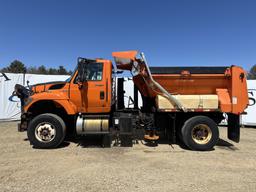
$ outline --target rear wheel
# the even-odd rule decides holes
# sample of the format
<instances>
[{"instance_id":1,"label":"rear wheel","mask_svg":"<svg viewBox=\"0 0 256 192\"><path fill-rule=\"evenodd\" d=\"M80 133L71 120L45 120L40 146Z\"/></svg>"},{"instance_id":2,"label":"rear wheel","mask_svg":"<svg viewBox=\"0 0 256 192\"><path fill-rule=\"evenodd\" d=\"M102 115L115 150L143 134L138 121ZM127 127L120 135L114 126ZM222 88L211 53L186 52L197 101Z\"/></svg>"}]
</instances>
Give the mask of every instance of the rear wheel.
<instances>
[{"instance_id":1,"label":"rear wheel","mask_svg":"<svg viewBox=\"0 0 256 192\"><path fill-rule=\"evenodd\" d=\"M210 150L215 146L219 139L219 132L218 128L216 124L213 120L208 117L204 116L196 116L187 120L184 124L181 130L182 139L186 146L193 150L197 150L202 151Z\"/></svg>"},{"instance_id":2,"label":"rear wheel","mask_svg":"<svg viewBox=\"0 0 256 192\"><path fill-rule=\"evenodd\" d=\"M27 132L28 138L30 142L34 147L39 148L55 148L59 146L63 141L65 137L66 133L66 127L64 121L58 116L54 114L49 113L45 113L37 116L33 119L32 120L29 124Z\"/></svg>"}]
</instances>

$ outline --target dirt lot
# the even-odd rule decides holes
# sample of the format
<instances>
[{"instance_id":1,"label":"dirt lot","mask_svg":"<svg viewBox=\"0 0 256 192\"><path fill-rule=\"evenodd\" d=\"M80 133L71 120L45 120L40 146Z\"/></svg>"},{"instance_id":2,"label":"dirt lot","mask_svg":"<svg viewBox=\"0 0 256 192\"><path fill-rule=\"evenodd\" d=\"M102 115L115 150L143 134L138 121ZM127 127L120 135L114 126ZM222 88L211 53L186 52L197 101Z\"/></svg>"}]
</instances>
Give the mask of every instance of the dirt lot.
<instances>
[{"instance_id":1,"label":"dirt lot","mask_svg":"<svg viewBox=\"0 0 256 192\"><path fill-rule=\"evenodd\" d=\"M114 147L109 149L104 149L94 142L88 144L81 142L66 142L59 149L49 150L44 150L34 149L30 146L25 133L18 133L16 127L16 123L0 123L0 191L62 191L152 191L204 191L256 191L256 129L243 128L241 141L238 145L227 141L226 136L226 128L221 128L221 139L215 150L208 152L196 152L183 149L177 145L160 144L158 147L149 147L140 143L131 148Z\"/></svg>"}]
</instances>

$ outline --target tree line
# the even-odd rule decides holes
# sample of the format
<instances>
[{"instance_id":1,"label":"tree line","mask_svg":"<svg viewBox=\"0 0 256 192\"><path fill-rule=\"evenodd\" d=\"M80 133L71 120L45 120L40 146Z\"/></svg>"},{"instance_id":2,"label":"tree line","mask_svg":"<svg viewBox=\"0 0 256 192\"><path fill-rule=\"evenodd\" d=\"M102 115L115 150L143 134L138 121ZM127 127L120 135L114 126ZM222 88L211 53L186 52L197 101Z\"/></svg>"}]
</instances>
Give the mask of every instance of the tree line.
<instances>
[{"instance_id":1,"label":"tree line","mask_svg":"<svg viewBox=\"0 0 256 192\"><path fill-rule=\"evenodd\" d=\"M248 73L248 74L247 78L250 79L256 79L256 64L254 65L253 65Z\"/></svg>"},{"instance_id":2,"label":"tree line","mask_svg":"<svg viewBox=\"0 0 256 192\"><path fill-rule=\"evenodd\" d=\"M1 69L0 71L6 73L22 73L37 74L41 74L60 75L69 75L73 72L71 71L67 71L64 66L60 66L57 68L47 68L43 65L42 65L38 67L26 67L22 62L18 60L13 60L15 61L11 62L9 66ZM255 65L254 64L248 72L247 75L248 80L249 79L256 79L256 64Z\"/></svg>"},{"instance_id":3,"label":"tree line","mask_svg":"<svg viewBox=\"0 0 256 192\"><path fill-rule=\"evenodd\" d=\"M37 74L41 74L58 75L69 75L73 72L72 71L68 71L64 66L60 66L57 68L51 68L53 67L48 68L43 65L42 65L38 67L32 66L34 67L26 67L25 64L18 60L13 60L15 61L11 62L9 66L1 69L0 71L4 73L22 73Z\"/></svg>"}]
</instances>

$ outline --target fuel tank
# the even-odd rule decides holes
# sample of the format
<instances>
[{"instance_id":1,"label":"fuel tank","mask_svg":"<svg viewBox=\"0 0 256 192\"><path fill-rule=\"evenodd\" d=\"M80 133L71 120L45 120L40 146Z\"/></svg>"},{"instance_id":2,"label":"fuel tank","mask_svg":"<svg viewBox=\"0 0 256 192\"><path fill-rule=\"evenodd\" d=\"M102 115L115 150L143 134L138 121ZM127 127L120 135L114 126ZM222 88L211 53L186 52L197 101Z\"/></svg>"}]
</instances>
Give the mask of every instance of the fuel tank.
<instances>
[{"instance_id":1,"label":"fuel tank","mask_svg":"<svg viewBox=\"0 0 256 192\"><path fill-rule=\"evenodd\" d=\"M94 134L97 133L97 134L104 133L108 133L109 131L109 122L108 118L104 116L105 117L95 116L78 116L76 123L76 131L78 135Z\"/></svg>"}]
</instances>

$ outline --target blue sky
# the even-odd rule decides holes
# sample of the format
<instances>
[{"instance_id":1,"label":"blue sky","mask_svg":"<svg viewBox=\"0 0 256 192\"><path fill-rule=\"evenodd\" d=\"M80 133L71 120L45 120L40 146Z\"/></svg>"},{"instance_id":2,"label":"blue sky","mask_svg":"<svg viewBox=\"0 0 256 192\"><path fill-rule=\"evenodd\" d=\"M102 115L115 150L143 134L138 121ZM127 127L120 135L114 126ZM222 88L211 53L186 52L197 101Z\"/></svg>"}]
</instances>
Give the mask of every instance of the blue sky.
<instances>
[{"instance_id":1,"label":"blue sky","mask_svg":"<svg viewBox=\"0 0 256 192\"><path fill-rule=\"evenodd\" d=\"M219 66L236 64L248 69L256 62L256 1L242 0L161 0L154 1L144 0L68 0L0 0L0 68L6 66L15 59L19 59L28 66L46 65L48 67L56 67L63 64L67 69L73 69L76 64L76 58L80 56L90 58L100 57L112 59L111 54L114 51L132 50L136 49L145 52L151 66Z\"/></svg>"}]
</instances>

